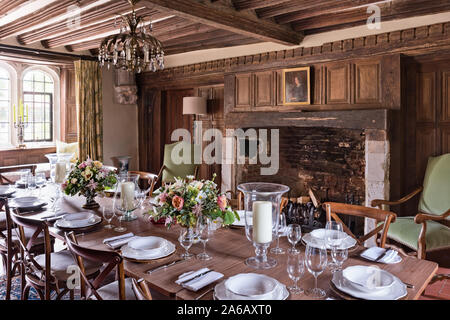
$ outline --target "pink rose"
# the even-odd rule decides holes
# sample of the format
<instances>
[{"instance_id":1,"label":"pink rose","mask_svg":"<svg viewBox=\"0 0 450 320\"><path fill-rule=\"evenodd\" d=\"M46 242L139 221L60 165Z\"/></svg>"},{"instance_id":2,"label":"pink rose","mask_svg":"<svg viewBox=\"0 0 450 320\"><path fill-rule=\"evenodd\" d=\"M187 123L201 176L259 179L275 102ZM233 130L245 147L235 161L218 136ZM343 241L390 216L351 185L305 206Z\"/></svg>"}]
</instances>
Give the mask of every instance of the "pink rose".
<instances>
[{"instance_id":1,"label":"pink rose","mask_svg":"<svg viewBox=\"0 0 450 320\"><path fill-rule=\"evenodd\" d=\"M172 204L179 212L183 207L184 203L184 199L182 197L178 196L174 196L174 198L172 200Z\"/></svg>"},{"instance_id":2,"label":"pink rose","mask_svg":"<svg viewBox=\"0 0 450 320\"><path fill-rule=\"evenodd\" d=\"M224 211L227 205L227 200L225 195L222 195L217 198L217 203L219 207L222 211Z\"/></svg>"},{"instance_id":3,"label":"pink rose","mask_svg":"<svg viewBox=\"0 0 450 320\"><path fill-rule=\"evenodd\" d=\"M159 197L160 204L161 203L165 203L167 199L168 195L168 194L164 192L165 193L162 193Z\"/></svg>"},{"instance_id":4,"label":"pink rose","mask_svg":"<svg viewBox=\"0 0 450 320\"><path fill-rule=\"evenodd\" d=\"M86 167L86 163L84 162L83 162L79 164L78 167L80 169L84 169Z\"/></svg>"}]
</instances>

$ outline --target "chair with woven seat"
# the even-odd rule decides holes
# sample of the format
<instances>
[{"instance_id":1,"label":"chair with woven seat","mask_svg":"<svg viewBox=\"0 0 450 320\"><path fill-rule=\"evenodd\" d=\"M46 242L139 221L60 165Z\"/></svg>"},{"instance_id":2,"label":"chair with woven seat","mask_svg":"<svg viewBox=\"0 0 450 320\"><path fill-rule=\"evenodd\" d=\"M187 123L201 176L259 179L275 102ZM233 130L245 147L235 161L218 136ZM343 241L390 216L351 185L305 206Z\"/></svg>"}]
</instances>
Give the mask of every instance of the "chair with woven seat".
<instances>
[{"instance_id":1,"label":"chair with woven seat","mask_svg":"<svg viewBox=\"0 0 450 320\"><path fill-rule=\"evenodd\" d=\"M75 234L71 232L65 234L65 241L71 253L77 262L80 272L81 278L81 286L82 296L84 299L99 300L137 300L133 291L131 278L125 279L123 259L117 252L92 249L84 247L78 244ZM105 268L93 279L87 278L86 266L88 262L105 264ZM117 280L106 285L101 286L104 281L110 273L116 268Z\"/></svg>"},{"instance_id":2,"label":"chair with woven seat","mask_svg":"<svg viewBox=\"0 0 450 320\"><path fill-rule=\"evenodd\" d=\"M50 236L47 223L44 221L37 220L27 217L22 216L16 211L11 214L12 221L17 225L18 235L18 243L21 254L21 270L23 279L25 283L22 292L22 300L27 300L30 288L34 288L42 300L50 300L52 291L57 292L56 300L61 299L65 294L69 293L72 300L74 296L74 288L67 287L67 281L72 274L67 272L68 268L77 264L68 250L64 250L57 252L53 252L53 248L51 244L52 240ZM32 251L33 246L39 243L39 238L42 233L43 235L44 254L34 255ZM97 274L102 265L94 263L90 263L86 268L86 273L91 277ZM26 236L25 229L29 229L30 238Z\"/></svg>"},{"instance_id":3,"label":"chair with woven seat","mask_svg":"<svg viewBox=\"0 0 450 320\"><path fill-rule=\"evenodd\" d=\"M342 223L344 231L350 236L356 240L359 245L363 246L365 241L375 236L377 246L384 248L386 243L386 239L388 231L392 222L396 221L396 214L392 212L374 208L369 208L363 206L332 202L326 202L322 204L326 212L326 218L328 222L333 220ZM359 237L355 236L343 222L338 214L369 218L374 219L378 222L378 226L370 232Z\"/></svg>"},{"instance_id":4,"label":"chair with woven seat","mask_svg":"<svg viewBox=\"0 0 450 320\"><path fill-rule=\"evenodd\" d=\"M427 252L450 249L450 154L443 155L429 158L422 187L418 188L408 195L396 201L390 201L378 199L372 201L371 205L375 207L392 206L403 204L420 194L418 211L414 216L398 217L395 223L391 224L387 237L393 240L412 250L408 255L415 255L420 259L425 259Z\"/></svg>"}]
</instances>

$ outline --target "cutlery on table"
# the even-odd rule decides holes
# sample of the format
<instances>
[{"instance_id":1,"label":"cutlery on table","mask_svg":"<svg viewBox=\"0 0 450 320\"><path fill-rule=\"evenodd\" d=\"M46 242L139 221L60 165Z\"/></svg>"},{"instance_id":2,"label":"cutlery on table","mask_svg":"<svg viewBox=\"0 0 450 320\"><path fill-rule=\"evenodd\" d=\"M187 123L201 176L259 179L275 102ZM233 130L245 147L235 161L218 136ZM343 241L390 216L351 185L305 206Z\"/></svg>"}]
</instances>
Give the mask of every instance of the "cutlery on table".
<instances>
[{"instance_id":1,"label":"cutlery on table","mask_svg":"<svg viewBox=\"0 0 450 320\"><path fill-rule=\"evenodd\" d=\"M214 270L208 270L193 277L179 283L181 285L187 283L191 281L199 278L204 276L209 273L213 271Z\"/></svg>"},{"instance_id":2,"label":"cutlery on table","mask_svg":"<svg viewBox=\"0 0 450 320\"><path fill-rule=\"evenodd\" d=\"M179 260L175 260L167 264L162 265L152 269L147 270L146 273L147 274L152 274L152 273L162 269L164 269L171 266L175 265L181 262L186 261L185 259L177 259Z\"/></svg>"}]
</instances>

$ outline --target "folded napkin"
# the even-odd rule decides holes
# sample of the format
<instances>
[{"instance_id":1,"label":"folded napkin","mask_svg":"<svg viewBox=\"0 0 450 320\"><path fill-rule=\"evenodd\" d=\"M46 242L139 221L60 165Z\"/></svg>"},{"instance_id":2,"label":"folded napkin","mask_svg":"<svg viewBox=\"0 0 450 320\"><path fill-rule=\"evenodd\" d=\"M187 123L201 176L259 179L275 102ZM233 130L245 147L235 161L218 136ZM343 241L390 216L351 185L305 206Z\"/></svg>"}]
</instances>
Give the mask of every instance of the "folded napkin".
<instances>
[{"instance_id":1,"label":"folded napkin","mask_svg":"<svg viewBox=\"0 0 450 320\"><path fill-rule=\"evenodd\" d=\"M50 221L58 220L60 217L66 214L69 214L66 212L61 212L53 213L55 212L50 212L49 214L42 216L41 215L41 220Z\"/></svg>"},{"instance_id":2,"label":"folded napkin","mask_svg":"<svg viewBox=\"0 0 450 320\"><path fill-rule=\"evenodd\" d=\"M178 284L187 289L195 292L208 285L220 279L224 276L223 274L215 271L211 271L207 268L203 268L196 271L191 271L183 274L179 276L178 280L174 282ZM206 272L209 272L201 276L198 276Z\"/></svg>"},{"instance_id":3,"label":"folded napkin","mask_svg":"<svg viewBox=\"0 0 450 320\"><path fill-rule=\"evenodd\" d=\"M381 259L376 262L378 262L387 264L392 263L396 260L398 253L397 251L391 249L386 252L386 249L377 247L372 247L368 249L361 253L361 256L366 259L371 261L375 261L380 257L383 255L385 256Z\"/></svg>"},{"instance_id":4,"label":"folded napkin","mask_svg":"<svg viewBox=\"0 0 450 320\"><path fill-rule=\"evenodd\" d=\"M109 238L104 239L103 242L105 244L109 246L114 249L116 249L126 244L130 241L134 239L135 239L135 237L133 233L127 233L125 234Z\"/></svg>"}]
</instances>

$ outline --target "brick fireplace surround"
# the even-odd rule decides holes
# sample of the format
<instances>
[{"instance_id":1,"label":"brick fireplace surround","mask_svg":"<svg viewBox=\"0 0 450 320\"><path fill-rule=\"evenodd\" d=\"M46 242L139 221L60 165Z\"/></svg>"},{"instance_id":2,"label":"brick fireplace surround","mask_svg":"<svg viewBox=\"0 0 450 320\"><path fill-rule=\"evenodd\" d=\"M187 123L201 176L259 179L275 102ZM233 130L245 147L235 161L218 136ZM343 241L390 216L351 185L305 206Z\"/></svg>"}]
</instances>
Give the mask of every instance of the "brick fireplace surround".
<instances>
[{"instance_id":1,"label":"brick fireplace surround","mask_svg":"<svg viewBox=\"0 0 450 320\"><path fill-rule=\"evenodd\" d=\"M389 178L390 164L390 151L388 121L389 112L385 110L358 110L360 111L305 112L305 116L293 118L289 113L270 116L266 114L257 115L247 113L229 114L229 128L279 129L279 170L276 175L265 176L260 174L261 164L237 164L229 159L224 159L222 167L222 190L233 190L240 182L256 181L282 183L291 187L290 197L306 195L309 187L314 188L321 199L328 198L329 201L346 202L346 196L353 196L355 202L368 207L374 198L389 198L390 182ZM372 219L366 219L364 225L365 232L373 230L375 223ZM224 143L230 143L233 137L225 137ZM273 151L278 146L270 146L269 150ZM373 241L365 244L374 245Z\"/></svg>"}]
</instances>

